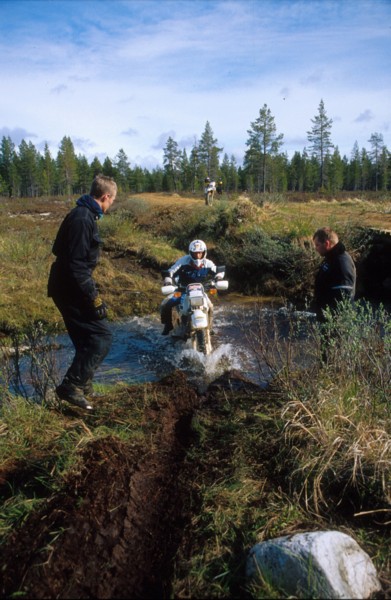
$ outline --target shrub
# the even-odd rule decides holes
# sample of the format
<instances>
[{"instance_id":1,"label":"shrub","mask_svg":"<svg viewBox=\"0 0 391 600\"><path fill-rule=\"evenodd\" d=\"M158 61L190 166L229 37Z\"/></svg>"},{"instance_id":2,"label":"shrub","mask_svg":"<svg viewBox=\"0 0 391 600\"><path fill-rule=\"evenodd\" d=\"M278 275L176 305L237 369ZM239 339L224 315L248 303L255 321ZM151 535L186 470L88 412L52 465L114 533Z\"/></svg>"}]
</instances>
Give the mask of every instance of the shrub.
<instances>
[{"instance_id":1,"label":"shrub","mask_svg":"<svg viewBox=\"0 0 391 600\"><path fill-rule=\"evenodd\" d=\"M313 257L305 250L293 242L271 237L260 226L254 226L246 231L218 241L215 250L216 256L221 260L226 260L229 265L229 274L240 283L241 289L244 293L257 293L261 294L270 293L270 288L274 288L274 295L282 295L287 297L303 295L307 294L312 283Z\"/></svg>"},{"instance_id":2,"label":"shrub","mask_svg":"<svg viewBox=\"0 0 391 600\"><path fill-rule=\"evenodd\" d=\"M285 438L281 443L281 455L276 459L279 464L285 463L292 487L305 502L309 509L318 512L330 505L349 505L352 510L361 509L369 499L372 510L389 505L391 498L391 414L389 402L389 392L391 385L391 323L388 312L381 306L377 310L366 302L354 307L348 302L340 303L335 315L328 312L325 325L320 329L316 326L309 330L308 341L313 345L312 354L304 350L306 365L299 370L295 350L299 329L293 319L286 334L281 336L281 327L275 329L275 339L266 344L264 333L271 324L263 316L259 321L259 332L252 332L252 346L259 352L259 362L267 365L279 387L284 390L288 400L282 412Z\"/></svg>"}]
</instances>

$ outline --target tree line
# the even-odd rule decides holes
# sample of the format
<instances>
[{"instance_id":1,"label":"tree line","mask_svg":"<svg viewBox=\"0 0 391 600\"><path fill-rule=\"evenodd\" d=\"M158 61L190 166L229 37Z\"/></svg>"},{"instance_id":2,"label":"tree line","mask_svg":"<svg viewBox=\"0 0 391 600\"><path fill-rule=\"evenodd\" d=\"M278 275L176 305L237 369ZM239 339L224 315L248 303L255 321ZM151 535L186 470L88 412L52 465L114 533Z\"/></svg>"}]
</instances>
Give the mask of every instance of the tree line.
<instances>
[{"instance_id":1,"label":"tree line","mask_svg":"<svg viewBox=\"0 0 391 600\"><path fill-rule=\"evenodd\" d=\"M290 160L282 150L284 135L277 132L274 116L266 104L259 110L259 116L249 125L243 164L238 166L234 155L229 156L219 145L208 120L199 141L195 141L189 153L180 147L173 137L169 137L163 150L163 165L150 170L136 165L132 167L125 151L121 148L115 158L106 157L102 164L96 156L90 163L82 154L76 155L71 137L63 136L56 158L52 156L47 143L42 154L32 143L24 140L16 147L9 136L2 138L0 149L0 196L29 197L81 194L89 190L91 179L98 173L114 177L121 192L198 192L203 189L205 176L222 181L224 190L229 193L242 191L257 192L292 192L385 191L390 189L391 154L384 143L382 133L373 133L368 141L371 147L359 149L358 142L354 143L350 157L342 156L331 140L332 119L329 119L322 99L315 117L311 119L312 127L307 133L309 145L302 152L296 151Z\"/></svg>"}]
</instances>

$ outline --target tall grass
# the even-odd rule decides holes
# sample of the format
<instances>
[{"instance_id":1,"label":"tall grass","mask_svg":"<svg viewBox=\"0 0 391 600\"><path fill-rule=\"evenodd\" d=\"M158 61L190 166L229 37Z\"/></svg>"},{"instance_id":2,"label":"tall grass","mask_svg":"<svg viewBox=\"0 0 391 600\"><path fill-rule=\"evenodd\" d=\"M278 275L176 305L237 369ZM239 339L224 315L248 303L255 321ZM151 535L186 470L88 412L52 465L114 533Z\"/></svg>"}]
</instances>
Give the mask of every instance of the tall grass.
<instances>
[{"instance_id":1,"label":"tall grass","mask_svg":"<svg viewBox=\"0 0 391 600\"><path fill-rule=\"evenodd\" d=\"M287 401L282 412L284 424L284 446L279 461L285 460L293 488L305 502L307 508L318 513L326 509L348 501L358 510L365 507L387 508L391 501L391 420L390 399L391 377L391 323L389 313L382 307L375 309L368 303L364 302L355 306L341 302L335 314L327 313L327 320L322 328L309 325L308 340L313 345L313 352L304 349L305 361L301 366L296 343L298 334L297 323L289 324L289 335L281 335L281 328L275 328L275 337L271 344L267 344L264 332L271 325L262 317L258 331L251 334L252 346L259 354L259 359L273 375L278 386L284 391Z\"/></svg>"}]
</instances>

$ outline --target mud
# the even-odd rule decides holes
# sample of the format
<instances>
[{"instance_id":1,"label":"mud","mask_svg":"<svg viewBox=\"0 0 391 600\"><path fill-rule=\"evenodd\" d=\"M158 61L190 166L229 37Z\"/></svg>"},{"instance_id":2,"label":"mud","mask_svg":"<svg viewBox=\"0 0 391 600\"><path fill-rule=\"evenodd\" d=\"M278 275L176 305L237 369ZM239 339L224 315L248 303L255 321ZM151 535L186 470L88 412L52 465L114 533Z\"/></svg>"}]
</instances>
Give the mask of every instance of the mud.
<instances>
[{"instance_id":1,"label":"mud","mask_svg":"<svg viewBox=\"0 0 391 600\"><path fill-rule=\"evenodd\" d=\"M48 499L40 510L30 516L23 526L14 531L0 550L0 561L2 565L1 598L16 594L30 598L140 598L169 597L169 584L172 573L172 559L179 544L184 526L189 518L187 491L181 487L179 475L190 439L189 429L192 412L201 400L180 373L159 384L170 388L170 403L161 410L145 415L149 419L159 419L159 432L151 448L146 453L144 448L124 443L112 437L97 440L87 445L83 454L82 469L68 481L64 490Z\"/></svg>"},{"instance_id":2,"label":"mud","mask_svg":"<svg viewBox=\"0 0 391 600\"><path fill-rule=\"evenodd\" d=\"M266 392L244 379L239 372L231 371L212 383L203 395L196 392L180 371L150 386L149 391L155 399L144 407L142 415L142 425L149 434L150 442L138 438L122 441L117 437L103 437L87 443L81 455L81 461L58 492L50 492L39 508L7 536L0 548L0 598L96 598L100 599L193 597L182 574L183 594L175 595L174 580L180 569L174 560L181 554L186 560L191 558L193 544L202 546L203 540L197 540L191 525L201 509L193 479L196 475L190 456L191 445L200 443L191 426L193 414L203 413L216 415L214 440L221 445L219 452L206 447L207 456L200 469L208 469L212 483L226 468L232 469L232 446L218 437L226 407L218 399L229 394L244 394L250 404L261 407L266 400L275 405L280 395L271 388ZM257 473L262 486L258 502L273 502L273 486L288 485L288 477L276 471L271 457L278 453L275 438L269 435L265 424L264 443L255 449L258 464ZM14 469L0 471L0 492L9 494L16 481L20 487L29 480L35 480L38 471L26 472L26 466L14 464ZM124 388L129 403L110 408L111 419L122 424L134 407L131 388ZM232 569L237 570L244 557L243 539L238 529L232 560ZM243 597L243 589L233 582L229 598ZM319 528L319 522L303 522L304 529ZM107 422L103 401L99 425ZM378 598L391 598L389 591L381 593ZM92 425L85 416L85 428ZM383 585L388 590L388 578Z\"/></svg>"}]
</instances>

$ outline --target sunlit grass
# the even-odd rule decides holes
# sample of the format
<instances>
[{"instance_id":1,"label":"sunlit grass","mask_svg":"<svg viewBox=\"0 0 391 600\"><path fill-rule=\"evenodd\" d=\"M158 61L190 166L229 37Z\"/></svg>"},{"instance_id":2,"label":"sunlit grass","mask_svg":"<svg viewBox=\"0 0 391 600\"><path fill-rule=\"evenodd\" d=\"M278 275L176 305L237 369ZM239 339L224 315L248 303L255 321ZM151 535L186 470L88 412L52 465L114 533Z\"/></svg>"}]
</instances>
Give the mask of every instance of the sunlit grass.
<instances>
[{"instance_id":1,"label":"sunlit grass","mask_svg":"<svg viewBox=\"0 0 391 600\"><path fill-rule=\"evenodd\" d=\"M299 372L300 349L293 337L284 345L277 338L264 345L259 337L258 351L278 352L267 361L280 393L219 393L210 405L206 401L193 417L194 442L185 459L184 483L189 492L189 512L192 516L186 535L192 546L178 550L172 592L178 597L242 597L246 590L255 598L280 597L265 583L247 590L244 578L244 565L249 548L259 541L302 530L330 526L342 495L335 497L335 483L345 499L351 495L369 511L385 508L390 492L390 415L388 402L390 353L388 333L381 344L373 322L347 314L337 328L346 339L346 345L331 347L335 357L321 368L315 363L321 356L320 337L312 336L306 349L309 366ZM160 301L160 266L178 259L178 248L186 247L189 237L201 231L218 251L220 239L227 242L224 257L239 257L243 249L257 262L264 249L262 231L271 236L281 235L291 240L309 237L318 226L350 227L351 221L376 224L378 216L387 213L389 204L320 201L289 205L278 196L257 207L250 199L225 202L209 210L192 211L172 222L172 238L167 238L167 222L148 231L148 203L135 205L131 216L120 210L100 222L104 250L96 275L112 319L156 310ZM104 396L94 400L95 415L69 416L66 405L37 405L3 394L0 427L0 463L4 477L21 468L32 477L29 485L10 488L11 497L3 503L0 516L0 532L6 534L48 495L61 487L66 478L82 468L82 452L94 440L113 436L139 450L141 456L155 447L158 422L150 418L150 406L165 407L170 401L170 388L160 395L152 385L107 387L96 384L95 390ZM21 325L39 317L55 321L61 319L51 300L46 298L47 275L52 260L51 243L57 228L51 222L47 236L27 219L22 223L2 221L0 247L3 259L0 269L0 320ZM389 554L374 533L369 541L362 529L357 532L380 568L389 569ZM270 248L279 259L288 254L278 254L279 246L270 242ZM16 233L20 224L24 237L18 242ZM236 237L240 251L229 243ZM145 265L155 274L146 277Z\"/></svg>"},{"instance_id":2,"label":"sunlit grass","mask_svg":"<svg viewBox=\"0 0 391 600\"><path fill-rule=\"evenodd\" d=\"M131 446L145 452L153 446L158 424L151 420L145 420L145 413L151 404L168 402L168 399L159 398L152 386L145 385L135 386L127 386L119 384L110 390L109 394L94 399L94 413L90 415L84 413L79 416L77 410L69 412L69 405L55 401L41 405L2 392L0 399L0 483L7 492L0 506L0 535L7 535L16 524L24 520L30 512L38 508L43 499L61 490L70 476L79 472L83 467L83 451L95 440L114 437Z\"/></svg>"}]
</instances>

